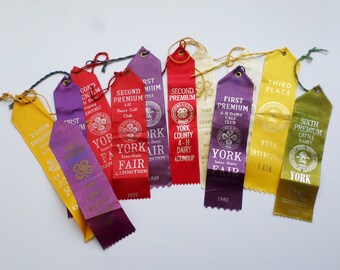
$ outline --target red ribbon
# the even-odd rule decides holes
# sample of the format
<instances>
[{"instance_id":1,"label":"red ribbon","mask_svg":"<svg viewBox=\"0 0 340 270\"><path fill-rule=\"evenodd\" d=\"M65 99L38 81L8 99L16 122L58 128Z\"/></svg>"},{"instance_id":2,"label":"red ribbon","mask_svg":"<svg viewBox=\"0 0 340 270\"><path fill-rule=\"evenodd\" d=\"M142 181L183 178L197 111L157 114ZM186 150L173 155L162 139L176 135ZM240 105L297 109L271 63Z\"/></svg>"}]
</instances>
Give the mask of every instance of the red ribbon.
<instances>
[{"instance_id":1,"label":"red ribbon","mask_svg":"<svg viewBox=\"0 0 340 270\"><path fill-rule=\"evenodd\" d=\"M112 186L112 167L113 163L112 142L112 132L111 109L109 104L103 93L102 88L96 76L93 72L95 65L92 66L92 72L88 72L83 68L74 67L71 72L71 80L80 87L86 123L86 129L89 143L108 179L108 180ZM92 98L99 95L103 97L96 99ZM102 53L100 53L95 56L97 57Z\"/></svg>"},{"instance_id":2,"label":"red ribbon","mask_svg":"<svg viewBox=\"0 0 340 270\"><path fill-rule=\"evenodd\" d=\"M128 67L123 72L115 73L116 78L111 88L111 99L113 126L113 152L114 156L113 173L113 187L118 199L135 199L150 198L149 170L148 165L148 152L147 129L145 103L145 91L144 84L139 77L132 72Z\"/></svg>"},{"instance_id":3,"label":"red ribbon","mask_svg":"<svg viewBox=\"0 0 340 270\"><path fill-rule=\"evenodd\" d=\"M167 63L168 89L168 102L170 153L170 164L173 184L198 184L200 180L199 171L199 162L197 125L196 106L196 87L195 80L192 76L195 72L195 61L185 49L186 42L182 40L179 46L174 53L168 56Z\"/></svg>"}]
</instances>

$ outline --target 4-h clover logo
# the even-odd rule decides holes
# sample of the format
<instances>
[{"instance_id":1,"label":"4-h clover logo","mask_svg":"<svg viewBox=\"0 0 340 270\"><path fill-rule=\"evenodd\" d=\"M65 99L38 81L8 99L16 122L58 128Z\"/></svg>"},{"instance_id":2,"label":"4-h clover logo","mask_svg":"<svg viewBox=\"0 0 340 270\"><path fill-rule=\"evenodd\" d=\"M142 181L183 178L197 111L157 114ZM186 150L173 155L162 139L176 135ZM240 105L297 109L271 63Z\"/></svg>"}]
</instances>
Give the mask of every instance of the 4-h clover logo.
<instances>
[{"instance_id":1,"label":"4-h clover logo","mask_svg":"<svg viewBox=\"0 0 340 270\"><path fill-rule=\"evenodd\" d=\"M184 119L188 116L188 110L185 108L179 108L177 111L177 116L178 118L183 120Z\"/></svg>"},{"instance_id":2,"label":"4-h clover logo","mask_svg":"<svg viewBox=\"0 0 340 270\"><path fill-rule=\"evenodd\" d=\"M47 160L48 168L48 170L54 173L55 172L59 170L60 168L60 166L56 159L52 160Z\"/></svg>"},{"instance_id":3,"label":"4-h clover logo","mask_svg":"<svg viewBox=\"0 0 340 270\"><path fill-rule=\"evenodd\" d=\"M212 96L212 95L214 91L212 87L212 83L208 80L204 80L204 82L201 81L197 82L196 87L196 97L199 98L203 96L204 96L205 100L207 99L207 96Z\"/></svg>"},{"instance_id":4,"label":"4-h clover logo","mask_svg":"<svg viewBox=\"0 0 340 270\"><path fill-rule=\"evenodd\" d=\"M88 177L93 171L93 167L90 165L88 160L81 160L79 163L75 164L74 163L73 169L72 169L75 174L76 172L75 178L78 180L83 180L83 179Z\"/></svg>"},{"instance_id":5,"label":"4-h clover logo","mask_svg":"<svg viewBox=\"0 0 340 270\"><path fill-rule=\"evenodd\" d=\"M121 139L127 142L133 142L137 140L141 135L142 128L141 124L137 121L132 119L130 119L122 122L119 127L118 132Z\"/></svg>"},{"instance_id":6,"label":"4-h clover logo","mask_svg":"<svg viewBox=\"0 0 340 270\"><path fill-rule=\"evenodd\" d=\"M101 135L106 133L111 127L111 121L110 117L106 114L102 112L100 112L95 114L90 117L88 127L91 133L92 133L95 135Z\"/></svg>"},{"instance_id":7,"label":"4-h clover logo","mask_svg":"<svg viewBox=\"0 0 340 270\"><path fill-rule=\"evenodd\" d=\"M220 145L224 148L229 149L233 149L239 146L240 142L241 144L242 135L239 129L234 126L233 126L227 125L229 126L225 126L220 129L217 134L217 140Z\"/></svg>"},{"instance_id":8,"label":"4-h clover logo","mask_svg":"<svg viewBox=\"0 0 340 270\"><path fill-rule=\"evenodd\" d=\"M189 123L193 120L194 116L194 110L192 106L188 103L184 102L179 102L172 108L171 112L171 116L174 121L178 124L187 124Z\"/></svg>"}]
</instances>

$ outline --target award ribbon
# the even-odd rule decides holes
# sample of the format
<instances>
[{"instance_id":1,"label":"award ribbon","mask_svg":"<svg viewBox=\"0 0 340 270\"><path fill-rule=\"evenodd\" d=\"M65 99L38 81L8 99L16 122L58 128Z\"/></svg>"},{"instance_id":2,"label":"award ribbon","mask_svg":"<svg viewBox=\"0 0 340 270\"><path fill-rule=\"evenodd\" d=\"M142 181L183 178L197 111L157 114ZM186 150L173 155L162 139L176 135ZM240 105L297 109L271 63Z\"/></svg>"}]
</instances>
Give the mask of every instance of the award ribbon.
<instances>
[{"instance_id":1,"label":"award ribbon","mask_svg":"<svg viewBox=\"0 0 340 270\"><path fill-rule=\"evenodd\" d=\"M53 124L53 120L41 102L36 96L37 95L34 90L28 90L18 97L14 97L14 103L12 115L12 121L15 126L38 161L54 188L65 205L82 231L86 241L87 241L93 238L93 233L87 225L79 208L76 200L62 170L61 169L49 145L50 138ZM34 94L33 98L26 96L29 94Z\"/></svg>"},{"instance_id":2,"label":"award ribbon","mask_svg":"<svg viewBox=\"0 0 340 270\"><path fill-rule=\"evenodd\" d=\"M54 92L54 100L56 112L57 117L58 121L66 122L68 123L77 125L80 129L85 137L87 139L84 111L80 89L77 85L72 82L68 77L64 77L60 82Z\"/></svg>"},{"instance_id":3,"label":"award ribbon","mask_svg":"<svg viewBox=\"0 0 340 270\"><path fill-rule=\"evenodd\" d=\"M112 142L112 132L111 109L109 104L105 96L99 99L93 99L94 96L103 94L102 88L94 72L95 64L80 68L74 67L71 72L71 78L74 83L80 87L86 122L86 129L88 141L93 151L106 175L109 182L112 186L112 167L113 163ZM100 53L96 55L94 62L100 55L104 54L108 57L106 53ZM84 69L89 67L93 68L90 73Z\"/></svg>"},{"instance_id":4,"label":"award ribbon","mask_svg":"<svg viewBox=\"0 0 340 270\"><path fill-rule=\"evenodd\" d=\"M295 102L292 98L288 98L289 102L285 100L284 105L279 102L274 102L274 105L269 108L265 107L267 106L261 107L264 111L254 113L257 106L258 97L261 96L261 106L265 104L262 104L273 98L280 99L276 94L279 95L282 89L281 95L291 96L291 92L294 91L292 83L287 83L281 80L289 79L293 76L289 73L289 67L285 72L281 72L281 68L293 66L291 59L295 59L287 49L277 49L265 52L243 53L237 56L232 55L234 51L244 51L246 48L238 47L234 47L227 55L213 60L218 61L224 59L224 61L213 67L200 71L193 76L195 77L202 76L210 72L223 66L233 67L236 62L240 65L244 66L247 71L248 77L251 78L254 84L252 112L250 120L249 135L247 145L247 158L249 158L249 148L255 122L255 115L259 115L256 119L261 118L264 124L270 126L272 131L273 125L287 121L281 116L283 107L288 103L290 104L289 109L293 105L289 103ZM266 75L262 77L261 88L259 80L260 82L261 73L259 65L256 58L267 54L265 65ZM258 153L261 158L269 159L271 160L276 157L275 154L256 150L251 153ZM266 170L270 173L272 169L272 164L263 164L257 168ZM263 142L266 148L270 148L271 142L264 140ZM261 137L257 134L257 144ZM287 56L287 59L281 59L280 56ZM270 113L265 112L267 108L270 112ZM259 92L260 88L265 90ZM258 124L257 130L260 129ZM278 155L279 159L282 155ZM248 173L245 177L247 178Z\"/></svg>"},{"instance_id":5,"label":"award ribbon","mask_svg":"<svg viewBox=\"0 0 340 270\"><path fill-rule=\"evenodd\" d=\"M255 113L258 98L262 75L262 66L260 62L257 58L241 58L234 62L231 62L230 68L234 68L236 64L244 67L246 71L247 76L251 79L254 85L252 101L252 105L251 112L249 128L248 139L246 152L248 156L248 152L249 148L253 129ZM231 50L227 56L227 58L234 59L238 57L232 57L232 53L237 50L243 51L247 50L245 48L241 47L236 47Z\"/></svg>"},{"instance_id":6,"label":"award ribbon","mask_svg":"<svg viewBox=\"0 0 340 270\"><path fill-rule=\"evenodd\" d=\"M72 83L70 79L70 73L63 71L55 71L49 73L43 77L31 86L30 89L34 89L41 83L50 77L54 75L61 74L66 75L61 81L58 85L54 92L54 100L57 118L58 120L67 122L78 125L86 138L85 120L83 107L81 99L81 95L79 87ZM68 217L72 218L71 212L67 211Z\"/></svg>"},{"instance_id":7,"label":"award ribbon","mask_svg":"<svg viewBox=\"0 0 340 270\"><path fill-rule=\"evenodd\" d=\"M150 184L150 188L157 187L171 186L171 182L168 138L168 133L167 128L163 86L161 64L160 60L142 46L128 65L135 74L143 81L145 89L146 109L147 132L148 136L149 175Z\"/></svg>"},{"instance_id":8,"label":"award ribbon","mask_svg":"<svg viewBox=\"0 0 340 270\"><path fill-rule=\"evenodd\" d=\"M200 183L203 188L205 188L207 173L208 157L210 140L212 125L214 110L216 94L216 82L214 72L207 73L209 74L196 77L196 92L197 114L198 137L199 145L199 154L200 176ZM192 56L195 62L195 70L203 70L211 68L213 65L213 58L208 53L205 47L202 44L192 39L189 42L197 48Z\"/></svg>"},{"instance_id":9,"label":"award ribbon","mask_svg":"<svg viewBox=\"0 0 340 270\"><path fill-rule=\"evenodd\" d=\"M321 166L324 147L328 126L332 110L332 105L319 85L308 91L301 85L303 89L309 92L299 96L296 100L292 118L289 129L283 162L280 180L277 192L274 210L274 214L286 217L312 222L314 206L320 183ZM307 55L302 56L297 62L306 59L313 60L310 56L311 52L326 51L314 48L309 51Z\"/></svg>"},{"instance_id":10,"label":"award ribbon","mask_svg":"<svg viewBox=\"0 0 340 270\"><path fill-rule=\"evenodd\" d=\"M106 176L86 140L79 129L74 125L67 123L56 121L53 126L50 143L50 146L58 161L78 202L80 209L98 241L104 249L119 241L135 231L135 229L119 203L108 182Z\"/></svg>"},{"instance_id":11,"label":"award ribbon","mask_svg":"<svg viewBox=\"0 0 340 270\"><path fill-rule=\"evenodd\" d=\"M118 199L137 199L150 198L149 168L148 161L148 147L145 93L144 83L130 68L126 68L123 72L117 72L113 78L116 78L112 85L107 87L111 89L111 99L113 126L113 153L114 157L113 170L113 187Z\"/></svg>"},{"instance_id":12,"label":"award ribbon","mask_svg":"<svg viewBox=\"0 0 340 270\"><path fill-rule=\"evenodd\" d=\"M288 130L295 99L297 83L294 77L294 66L296 59L287 48L281 50L277 50L267 55L265 60L261 85L254 122L252 138L247 159L247 164L244 184L246 188L275 195L280 177L282 162Z\"/></svg>"},{"instance_id":13,"label":"award ribbon","mask_svg":"<svg viewBox=\"0 0 340 270\"><path fill-rule=\"evenodd\" d=\"M181 40L178 47L175 52L168 56L167 63L168 91L168 111L170 150L170 165L173 184L197 184L200 182L199 169L198 137L197 131L196 100L196 89L195 78L191 76L195 71L195 63L193 59L185 49L186 45L185 41Z\"/></svg>"},{"instance_id":14,"label":"award ribbon","mask_svg":"<svg viewBox=\"0 0 340 270\"><path fill-rule=\"evenodd\" d=\"M218 82L214 116L213 120L208 163L208 168L204 204L205 207L214 207L232 210L238 210L242 209L242 200L243 188L246 160L246 148L251 110L253 90L254 85L245 72L243 66L239 66L232 71Z\"/></svg>"}]
</instances>

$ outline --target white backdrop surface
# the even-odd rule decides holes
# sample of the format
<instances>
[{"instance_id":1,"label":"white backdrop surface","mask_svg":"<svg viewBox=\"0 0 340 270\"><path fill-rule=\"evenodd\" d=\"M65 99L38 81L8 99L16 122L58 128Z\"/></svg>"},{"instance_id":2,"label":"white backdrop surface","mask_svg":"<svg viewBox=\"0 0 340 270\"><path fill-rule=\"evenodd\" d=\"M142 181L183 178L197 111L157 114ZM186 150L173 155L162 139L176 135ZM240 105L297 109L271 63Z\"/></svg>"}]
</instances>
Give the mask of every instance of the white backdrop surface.
<instances>
[{"instance_id":1,"label":"white backdrop surface","mask_svg":"<svg viewBox=\"0 0 340 270\"><path fill-rule=\"evenodd\" d=\"M168 46L182 37L190 36L203 43L214 57L222 56L235 46L242 46L251 51L266 51L287 46L298 58L314 46L330 50L329 55L313 54L313 63L302 62L300 79L308 89L319 83L334 105L327 139L322 167L321 184L316 203L313 224L272 216L275 197L250 191L244 191L243 210L239 212L207 209L203 207L204 191L198 186L175 186L168 188L152 190L151 200L123 201L122 205L136 228L135 233L104 251L95 239L84 245L83 238L74 221L67 219L65 209L39 165L10 120L11 114L6 102L0 102L0 214L0 269L180 269L340 269L340 180L337 172L339 158L338 126L340 89L340 34L339 1L268 1L177 1L92 1L86 0L78 1L8 1L0 0L0 22L1 36L0 49L1 69L0 92L20 93L48 72L56 70L70 70L73 65L81 66L99 51L107 51L112 58L133 54L143 45L160 58L164 67ZM56 75L35 89L45 95L53 106L52 93L61 77ZM128 62L109 65L105 74L97 72L104 87L114 71L121 71ZM223 67L216 73L219 80L227 71Z\"/></svg>"}]
</instances>

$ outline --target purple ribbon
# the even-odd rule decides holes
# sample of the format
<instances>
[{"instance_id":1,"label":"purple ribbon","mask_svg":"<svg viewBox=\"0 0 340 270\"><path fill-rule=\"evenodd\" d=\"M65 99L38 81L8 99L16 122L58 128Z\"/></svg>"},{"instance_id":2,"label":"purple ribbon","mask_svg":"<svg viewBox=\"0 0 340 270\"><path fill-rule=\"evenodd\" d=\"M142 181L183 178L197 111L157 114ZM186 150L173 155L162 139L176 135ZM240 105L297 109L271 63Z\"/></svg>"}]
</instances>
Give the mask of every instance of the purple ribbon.
<instances>
[{"instance_id":1,"label":"purple ribbon","mask_svg":"<svg viewBox=\"0 0 340 270\"><path fill-rule=\"evenodd\" d=\"M80 129L85 137L87 138L84 112L81 93L79 87L66 77L64 77L60 82L56 88L54 92L54 99L57 117L58 121L66 122L72 124L77 125Z\"/></svg>"},{"instance_id":2,"label":"purple ribbon","mask_svg":"<svg viewBox=\"0 0 340 270\"><path fill-rule=\"evenodd\" d=\"M81 93L80 88L69 79L65 76L60 82L54 91L54 100L57 118L59 121L66 122L72 124L78 125L86 139L87 137L85 123L85 119ZM72 218L71 214L67 209L68 218Z\"/></svg>"},{"instance_id":3,"label":"purple ribbon","mask_svg":"<svg viewBox=\"0 0 340 270\"><path fill-rule=\"evenodd\" d=\"M146 94L146 116L147 120L148 142L149 166L149 173L150 187L171 186L170 164L169 157L168 139L166 119L166 114L164 100L164 94L162 78L161 64L159 59L143 47L142 46L128 65L132 70L144 83Z\"/></svg>"},{"instance_id":4,"label":"purple ribbon","mask_svg":"<svg viewBox=\"0 0 340 270\"><path fill-rule=\"evenodd\" d=\"M104 249L110 246L135 231L134 227L122 208L110 186L106 176L86 140L82 134L79 128L71 124L56 121L52 130L50 146L60 165L74 194L83 215L98 241Z\"/></svg>"},{"instance_id":5,"label":"purple ribbon","mask_svg":"<svg viewBox=\"0 0 340 270\"><path fill-rule=\"evenodd\" d=\"M208 160L208 167L204 205L206 207L214 207L232 210L238 210L242 209L242 200L246 158L246 148L251 110L253 90L254 86L252 82L246 74L243 67L239 66L232 71L218 82L217 91L210 144Z\"/></svg>"}]
</instances>

